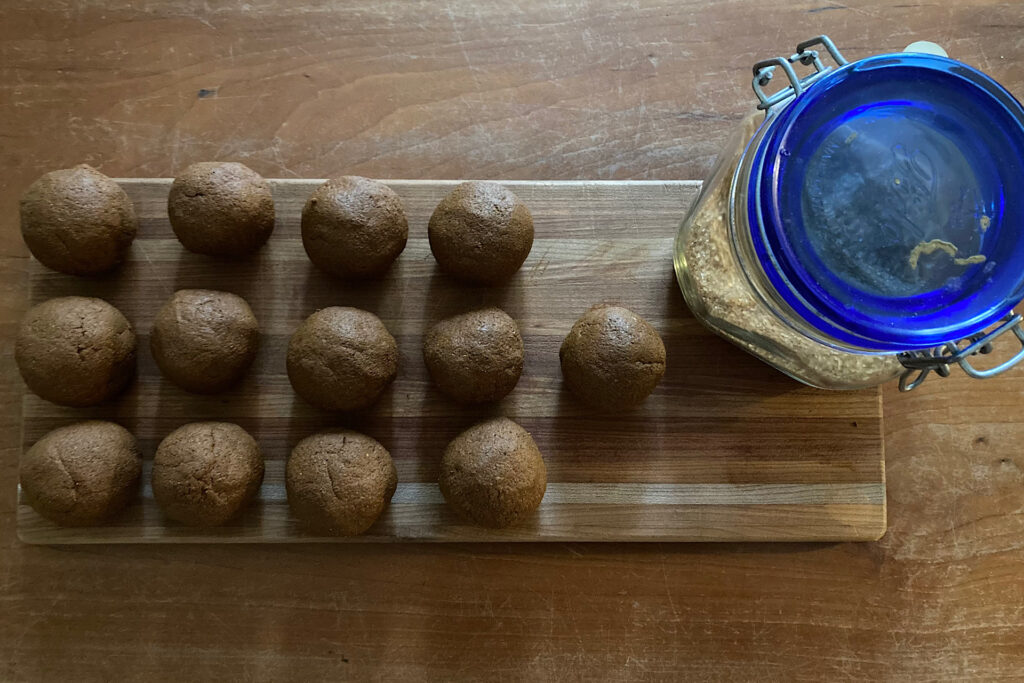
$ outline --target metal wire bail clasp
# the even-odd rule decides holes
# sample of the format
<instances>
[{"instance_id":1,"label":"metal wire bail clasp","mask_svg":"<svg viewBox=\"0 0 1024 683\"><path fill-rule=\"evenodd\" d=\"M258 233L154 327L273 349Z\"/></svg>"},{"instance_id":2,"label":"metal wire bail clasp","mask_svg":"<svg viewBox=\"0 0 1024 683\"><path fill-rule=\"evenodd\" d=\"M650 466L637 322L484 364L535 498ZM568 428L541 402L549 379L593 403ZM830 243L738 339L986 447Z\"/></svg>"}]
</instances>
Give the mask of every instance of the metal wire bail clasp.
<instances>
[{"instance_id":1,"label":"metal wire bail clasp","mask_svg":"<svg viewBox=\"0 0 1024 683\"><path fill-rule=\"evenodd\" d=\"M794 54L787 58L775 57L757 62L753 67L752 87L759 101L758 109L767 110L789 99L797 96L809 85L834 68L821 62L818 51L809 48L818 45L824 46L836 64L840 66L848 63L828 36L822 35L803 42L798 45ZM769 96L764 90L771 80L777 67L782 67L791 85ZM798 77L792 65L798 61L805 66L813 66L816 71L802 78Z\"/></svg>"},{"instance_id":2,"label":"metal wire bail clasp","mask_svg":"<svg viewBox=\"0 0 1024 683\"><path fill-rule=\"evenodd\" d=\"M977 334L965 340L966 346L960 347L960 343L950 342L930 350L908 352L898 354L898 359L907 369L901 376L899 382L900 391L910 391L918 387L933 370L942 377L950 376L950 365L957 364L971 377L981 379L992 377L1006 371L1024 359L1024 328L1022 328L1023 317L1011 311L993 331ZM1011 358L994 367L982 370L974 367L967 359L976 354L989 354L992 350L992 344L995 339L1008 332L1013 333L1021 347Z\"/></svg>"}]
</instances>

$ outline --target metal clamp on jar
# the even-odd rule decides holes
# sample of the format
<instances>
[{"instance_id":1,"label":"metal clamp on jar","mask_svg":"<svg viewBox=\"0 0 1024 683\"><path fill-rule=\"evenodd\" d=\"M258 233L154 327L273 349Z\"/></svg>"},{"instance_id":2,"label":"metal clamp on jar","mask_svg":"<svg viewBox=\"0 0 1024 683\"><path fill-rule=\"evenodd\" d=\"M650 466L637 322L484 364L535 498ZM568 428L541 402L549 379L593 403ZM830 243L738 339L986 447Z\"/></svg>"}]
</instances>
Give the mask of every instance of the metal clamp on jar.
<instances>
[{"instance_id":1,"label":"metal clamp on jar","mask_svg":"<svg viewBox=\"0 0 1024 683\"><path fill-rule=\"evenodd\" d=\"M946 377L954 364L978 379L999 374L1024 359L1024 329L1012 308L1024 294L1024 107L991 78L942 54L915 52L880 55L849 63L826 35L798 44L795 55L760 61L754 67L753 89L765 118L752 111L724 150L679 231L675 249L676 274L689 307L708 327L785 373L814 387L849 390L876 385L899 377L901 391L916 388L932 371ZM991 351L993 341L1010 331L1020 347L1011 358L991 369L977 369L970 358ZM773 95L765 90L780 69L789 83ZM798 77L795 66L811 72Z\"/></svg>"}]
</instances>

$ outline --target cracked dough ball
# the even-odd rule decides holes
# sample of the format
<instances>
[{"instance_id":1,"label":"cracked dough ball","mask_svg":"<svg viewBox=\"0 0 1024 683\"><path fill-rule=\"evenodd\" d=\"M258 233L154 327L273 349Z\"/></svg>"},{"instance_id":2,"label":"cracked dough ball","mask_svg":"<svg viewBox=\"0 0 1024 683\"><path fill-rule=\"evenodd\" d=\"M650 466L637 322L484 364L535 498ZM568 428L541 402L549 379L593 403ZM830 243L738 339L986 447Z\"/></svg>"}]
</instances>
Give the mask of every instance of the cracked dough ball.
<instances>
[{"instance_id":1,"label":"cracked dough ball","mask_svg":"<svg viewBox=\"0 0 1024 683\"><path fill-rule=\"evenodd\" d=\"M42 516L60 525L69 526L87 526L99 523L123 509L137 494L141 470L140 454L135 438L124 428L111 422L86 421L53 430L38 441L24 454L20 467L21 486L28 503Z\"/></svg>"},{"instance_id":2,"label":"cracked dough ball","mask_svg":"<svg viewBox=\"0 0 1024 683\"><path fill-rule=\"evenodd\" d=\"M343 176L326 182L316 189L302 210L301 229L303 245L310 260L319 268L332 275L345 278L366 278L382 275L405 248L408 236L408 224L402 203L397 194L387 186L377 181L357 176Z\"/></svg>"},{"instance_id":3,"label":"cracked dough ball","mask_svg":"<svg viewBox=\"0 0 1024 683\"><path fill-rule=\"evenodd\" d=\"M432 379L440 391L454 400L464 403L480 403L500 400L516 386L522 371L524 362L524 343L516 322L505 312L497 308L487 308L445 319L434 325L425 335L423 351L425 363Z\"/></svg>"},{"instance_id":4,"label":"cracked dough ball","mask_svg":"<svg viewBox=\"0 0 1024 683\"><path fill-rule=\"evenodd\" d=\"M274 229L275 211L270 185L264 178L241 163L231 162L201 162L189 166L175 178L168 195L168 214L174 233L185 248L195 253L224 257L240 256L254 252L262 247Z\"/></svg>"},{"instance_id":5,"label":"cracked dough ball","mask_svg":"<svg viewBox=\"0 0 1024 683\"><path fill-rule=\"evenodd\" d=\"M533 221L529 210L517 196L502 185L492 182L473 181L460 184L442 199L431 216L428 227L429 243L433 254L442 270L457 278L468 282L484 284L496 284L508 279L517 272L531 251L534 237Z\"/></svg>"},{"instance_id":6,"label":"cracked dough ball","mask_svg":"<svg viewBox=\"0 0 1024 683\"><path fill-rule=\"evenodd\" d=\"M666 365L666 353L664 345L656 330L645 320L626 308L606 305L597 305L588 310L573 326L561 346L560 359L564 379L570 391L583 402L604 411L616 411L628 409L641 403L654 389L664 374Z\"/></svg>"},{"instance_id":7,"label":"cracked dough ball","mask_svg":"<svg viewBox=\"0 0 1024 683\"><path fill-rule=\"evenodd\" d=\"M28 188L20 202L21 228L24 240L34 257L49 268L73 275L92 275L110 270L123 262L137 233L138 224L131 200L118 184L90 166L83 164L73 168L54 171L43 175Z\"/></svg>"},{"instance_id":8,"label":"cracked dough ball","mask_svg":"<svg viewBox=\"0 0 1024 683\"><path fill-rule=\"evenodd\" d=\"M506 418L495 418L478 424L466 430L449 443L443 455L440 471L439 486L446 501L462 516L482 526L497 528L510 526L525 517L540 505L546 490L546 469L541 455L531 435L519 425Z\"/></svg>"},{"instance_id":9,"label":"cracked dough ball","mask_svg":"<svg viewBox=\"0 0 1024 683\"><path fill-rule=\"evenodd\" d=\"M358 535L369 529L388 505L397 487L397 473L389 453L379 442L368 436L351 430L336 430L318 433L302 440L293 450L286 467L286 486L289 505L294 515L317 531L334 535Z\"/></svg>"},{"instance_id":10,"label":"cracked dough ball","mask_svg":"<svg viewBox=\"0 0 1024 683\"><path fill-rule=\"evenodd\" d=\"M379 318L364 310L347 307L330 307L316 312L307 318L291 337L287 353L287 373L295 392L312 405L326 410L347 411L362 409L372 405L397 375L398 351L396 342Z\"/></svg>"},{"instance_id":11,"label":"cracked dough ball","mask_svg":"<svg viewBox=\"0 0 1024 683\"><path fill-rule=\"evenodd\" d=\"M164 376L187 391L206 394L224 391L240 380L255 358L259 342L258 322L245 299L231 293L209 290L180 290L158 311L150 336L151 351L157 364Z\"/></svg>"},{"instance_id":12,"label":"cracked dough ball","mask_svg":"<svg viewBox=\"0 0 1024 683\"><path fill-rule=\"evenodd\" d=\"M30 309L21 323L15 345L15 358L20 372L29 389L44 399L61 405L81 407L94 405L114 396L126 388L134 376L136 361L136 336L128 320L114 307L101 299L81 297L63 297L48 300Z\"/></svg>"},{"instance_id":13,"label":"cracked dough ball","mask_svg":"<svg viewBox=\"0 0 1024 683\"><path fill-rule=\"evenodd\" d=\"M167 517L191 526L214 526L223 524L241 511L258 494L264 475L264 461L256 441L243 429L235 424L219 422L198 422L184 425L171 433L158 446L153 462L152 487L154 498Z\"/></svg>"}]
</instances>

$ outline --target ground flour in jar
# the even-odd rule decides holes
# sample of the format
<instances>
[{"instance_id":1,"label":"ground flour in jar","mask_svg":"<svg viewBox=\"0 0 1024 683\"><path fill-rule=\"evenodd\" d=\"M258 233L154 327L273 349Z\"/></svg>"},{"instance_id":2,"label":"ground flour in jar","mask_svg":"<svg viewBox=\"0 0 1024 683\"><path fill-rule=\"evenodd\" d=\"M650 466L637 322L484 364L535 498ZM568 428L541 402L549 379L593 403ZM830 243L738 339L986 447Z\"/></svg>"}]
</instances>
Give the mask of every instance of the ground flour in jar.
<instances>
[{"instance_id":1,"label":"ground flour in jar","mask_svg":"<svg viewBox=\"0 0 1024 683\"><path fill-rule=\"evenodd\" d=\"M771 312L751 287L733 249L728 221L730 181L739 162L739 153L733 159L722 161L710 182L710 191L702 195L689 221L689 229L682 232L678 248L685 264L687 301L695 314L714 331L785 373L822 388L854 388L874 386L898 377L903 368L894 355L875 356L839 351L808 338L790 327ZM758 126L753 115L744 121L742 133L748 141Z\"/></svg>"}]
</instances>

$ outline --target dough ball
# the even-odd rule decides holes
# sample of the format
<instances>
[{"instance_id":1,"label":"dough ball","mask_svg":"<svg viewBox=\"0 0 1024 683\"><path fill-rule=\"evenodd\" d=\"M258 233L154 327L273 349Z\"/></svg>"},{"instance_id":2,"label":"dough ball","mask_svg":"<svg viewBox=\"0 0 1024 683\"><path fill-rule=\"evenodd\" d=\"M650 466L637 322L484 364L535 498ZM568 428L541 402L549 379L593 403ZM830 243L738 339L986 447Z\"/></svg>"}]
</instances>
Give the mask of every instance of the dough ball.
<instances>
[{"instance_id":1,"label":"dough ball","mask_svg":"<svg viewBox=\"0 0 1024 683\"><path fill-rule=\"evenodd\" d=\"M487 308L445 319L436 324L426 333L423 350L425 363L432 379L440 391L453 400L464 403L480 403L500 400L514 388L522 372L524 360L524 343L516 322L505 312L497 308Z\"/></svg>"},{"instance_id":2,"label":"dough ball","mask_svg":"<svg viewBox=\"0 0 1024 683\"><path fill-rule=\"evenodd\" d=\"M275 214L270 185L264 178L241 163L231 162L199 162L188 167L173 181L168 198L168 213L174 233L185 248L193 252L213 256L230 257L248 254L261 248L273 231Z\"/></svg>"},{"instance_id":3,"label":"dough ball","mask_svg":"<svg viewBox=\"0 0 1024 683\"><path fill-rule=\"evenodd\" d=\"M495 418L478 424L466 430L449 443L442 458L439 480L440 489L447 502L462 516L482 526L498 528L506 527L525 517L539 506L546 490L546 468L536 444L529 433L516 423L506 418Z\"/></svg>"},{"instance_id":4,"label":"dough ball","mask_svg":"<svg viewBox=\"0 0 1024 683\"><path fill-rule=\"evenodd\" d=\"M397 473L389 453L379 442L368 436L351 430L335 430L318 433L302 440L293 450L286 467L286 487L289 506L295 516L319 532L347 536L358 535L369 529L388 505L396 489Z\"/></svg>"},{"instance_id":5,"label":"dough ball","mask_svg":"<svg viewBox=\"0 0 1024 683\"><path fill-rule=\"evenodd\" d=\"M136 364L136 335L130 323L116 308L101 299L81 297L61 297L46 301L30 309L21 323L15 345L15 359L21 374L29 389L44 399L61 405L82 407L94 405L114 396L126 388L134 377Z\"/></svg>"},{"instance_id":6,"label":"dough ball","mask_svg":"<svg viewBox=\"0 0 1024 683\"><path fill-rule=\"evenodd\" d=\"M302 212L301 227L303 245L310 260L319 268L332 275L345 278L366 278L383 274L406 246L408 235L408 225L403 206L397 194L383 183L357 176L344 176L326 182L317 189L308 200Z\"/></svg>"},{"instance_id":7,"label":"dough ball","mask_svg":"<svg viewBox=\"0 0 1024 683\"><path fill-rule=\"evenodd\" d=\"M656 330L645 320L626 308L606 305L597 305L588 310L574 325L561 346L560 359L564 379L570 391L588 405L606 411L626 410L641 403L657 385L665 372L666 354L664 345Z\"/></svg>"},{"instance_id":8,"label":"dough ball","mask_svg":"<svg viewBox=\"0 0 1024 683\"><path fill-rule=\"evenodd\" d=\"M264 475L264 461L256 441L243 429L235 424L219 422L198 422L184 425L165 437L158 447L153 461L152 486L154 498L167 517L191 526L214 526L222 524L238 514L258 494Z\"/></svg>"},{"instance_id":9,"label":"dough ball","mask_svg":"<svg viewBox=\"0 0 1024 683\"><path fill-rule=\"evenodd\" d=\"M43 175L28 188L20 202L21 228L24 240L34 257L50 269L74 275L89 275L108 271L123 262L136 235L138 224L132 203L120 186L105 175L86 164L69 169L58 170Z\"/></svg>"},{"instance_id":10,"label":"dough ball","mask_svg":"<svg viewBox=\"0 0 1024 683\"><path fill-rule=\"evenodd\" d=\"M259 342L258 322L245 299L231 293L209 290L180 290L158 311L150 336L151 351L158 366L165 377L182 388L195 393L216 393L227 389L242 377L255 358Z\"/></svg>"},{"instance_id":11,"label":"dough ball","mask_svg":"<svg viewBox=\"0 0 1024 683\"><path fill-rule=\"evenodd\" d=\"M398 351L396 342L379 318L364 310L347 307L330 307L316 312L307 318L291 337L287 353L287 374L296 393L312 405L326 410L347 411L362 409L374 403L397 375Z\"/></svg>"},{"instance_id":12,"label":"dough ball","mask_svg":"<svg viewBox=\"0 0 1024 683\"><path fill-rule=\"evenodd\" d=\"M87 421L55 429L36 442L23 456L20 468L21 487L29 504L42 516L60 525L69 526L87 526L99 523L123 509L137 494L141 470L140 454L135 438L124 428L111 422Z\"/></svg>"},{"instance_id":13,"label":"dough ball","mask_svg":"<svg viewBox=\"0 0 1024 683\"><path fill-rule=\"evenodd\" d=\"M518 197L499 183L473 181L460 184L439 203L430 219L428 228L430 248L441 269L464 281L483 284L497 284L510 278L521 266L531 251L534 235L533 221L530 212Z\"/></svg>"}]
</instances>

